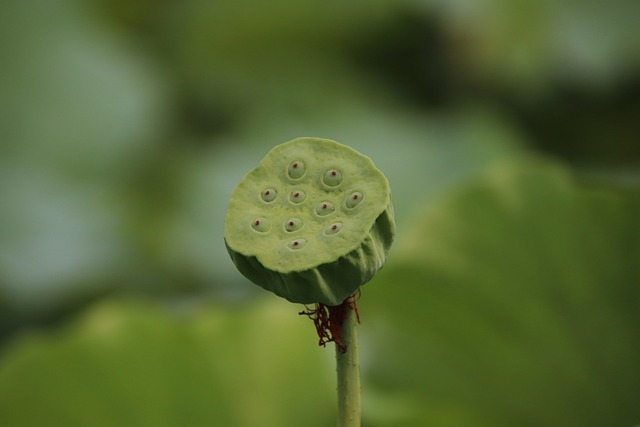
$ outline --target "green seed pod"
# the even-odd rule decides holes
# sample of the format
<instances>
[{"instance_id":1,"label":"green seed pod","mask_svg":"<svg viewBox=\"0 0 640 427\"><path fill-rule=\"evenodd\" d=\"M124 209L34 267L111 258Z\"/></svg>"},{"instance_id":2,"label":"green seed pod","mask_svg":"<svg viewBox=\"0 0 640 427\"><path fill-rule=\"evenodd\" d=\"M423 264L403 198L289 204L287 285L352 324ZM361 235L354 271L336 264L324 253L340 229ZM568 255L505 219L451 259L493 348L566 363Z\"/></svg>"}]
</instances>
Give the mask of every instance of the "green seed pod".
<instances>
[{"instance_id":1,"label":"green seed pod","mask_svg":"<svg viewBox=\"0 0 640 427\"><path fill-rule=\"evenodd\" d=\"M383 265L395 234L395 225L388 181L369 158L346 146L330 140L318 138L297 138L272 149L256 168L249 172L232 192L224 226L225 243L232 260L240 272L254 283L290 301L303 304L320 303L331 306L339 305L362 285L370 280Z\"/></svg>"}]
</instances>

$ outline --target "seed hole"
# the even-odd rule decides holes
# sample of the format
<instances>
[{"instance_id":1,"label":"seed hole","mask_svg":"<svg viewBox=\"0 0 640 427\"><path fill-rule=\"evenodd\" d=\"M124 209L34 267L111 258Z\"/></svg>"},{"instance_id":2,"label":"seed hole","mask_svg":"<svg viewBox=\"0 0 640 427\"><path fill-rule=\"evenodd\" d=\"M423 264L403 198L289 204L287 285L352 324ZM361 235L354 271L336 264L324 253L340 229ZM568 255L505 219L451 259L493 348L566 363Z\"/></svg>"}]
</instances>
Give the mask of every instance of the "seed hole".
<instances>
[{"instance_id":1,"label":"seed hole","mask_svg":"<svg viewBox=\"0 0 640 427\"><path fill-rule=\"evenodd\" d=\"M305 173L306 171L306 167L304 163L304 162L297 160L292 162L291 162L288 168L287 172L289 177L293 179L298 179L302 177Z\"/></svg>"},{"instance_id":2,"label":"seed hole","mask_svg":"<svg viewBox=\"0 0 640 427\"><path fill-rule=\"evenodd\" d=\"M328 186L333 187L337 186L341 183L343 178L342 174L339 170L335 169L330 169L325 172L325 173L323 177L323 182Z\"/></svg>"},{"instance_id":3,"label":"seed hole","mask_svg":"<svg viewBox=\"0 0 640 427\"><path fill-rule=\"evenodd\" d=\"M335 211L335 207L332 202L325 201L321 202L316 205L316 213L321 216L329 215Z\"/></svg>"},{"instance_id":4,"label":"seed hole","mask_svg":"<svg viewBox=\"0 0 640 427\"><path fill-rule=\"evenodd\" d=\"M269 231L270 227L269 221L265 218L260 217L253 220L251 224L251 227L255 230L259 232L265 232Z\"/></svg>"},{"instance_id":5,"label":"seed hole","mask_svg":"<svg viewBox=\"0 0 640 427\"><path fill-rule=\"evenodd\" d=\"M346 200L346 204L347 208L353 208L360 204L363 198L363 194L360 192L353 192L348 196Z\"/></svg>"},{"instance_id":6,"label":"seed hole","mask_svg":"<svg viewBox=\"0 0 640 427\"><path fill-rule=\"evenodd\" d=\"M296 231L302 228L303 223L301 219L297 218L288 218L284 223L284 227L287 232L291 232Z\"/></svg>"},{"instance_id":7,"label":"seed hole","mask_svg":"<svg viewBox=\"0 0 640 427\"><path fill-rule=\"evenodd\" d=\"M302 249L306 244L306 240L304 239L296 239L288 243L288 247L291 249L295 250Z\"/></svg>"},{"instance_id":8,"label":"seed hole","mask_svg":"<svg viewBox=\"0 0 640 427\"><path fill-rule=\"evenodd\" d=\"M277 195L277 191L271 188L270 188L263 190L261 194L261 198L266 202L271 202L276 199Z\"/></svg>"},{"instance_id":9,"label":"seed hole","mask_svg":"<svg viewBox=\"0 0 640 427\"><path fill-rule=\"evenodd\" d=\"M332 235L337 233L342 229L343 225L342 223L338 222L336 223L334 223L325 229L324 231L326 235Z\"/></svg>"},{"instance_id":10,"label":"seed hole","mask_svg":"<svg viewBox=\"0 0 640 427\"><path fill-rule=\"evenodd\" d=\"M306 198L306 194L304 192L300 191L293 191L292 193L291 191L289 198L292 203L299 203L303 202Z\"/></svg>"}]
</instances>

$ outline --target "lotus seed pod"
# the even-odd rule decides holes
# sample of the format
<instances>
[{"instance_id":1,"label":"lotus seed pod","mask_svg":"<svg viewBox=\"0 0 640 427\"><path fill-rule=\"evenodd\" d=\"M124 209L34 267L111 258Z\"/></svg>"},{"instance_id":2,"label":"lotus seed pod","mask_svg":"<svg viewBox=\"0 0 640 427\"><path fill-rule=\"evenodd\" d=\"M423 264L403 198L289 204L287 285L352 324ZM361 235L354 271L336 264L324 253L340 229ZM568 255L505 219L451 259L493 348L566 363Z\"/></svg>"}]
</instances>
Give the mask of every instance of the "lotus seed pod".
<instances>
[{"instance_id":1,"label":"lotus seed pod","mask_svg":"<svg viewBox=\"0 0 640 427\"><path fill-rule=\"evenodd\" d=\"M339 305L362 285L370 280L383 265L395 234L395 225L388 181L369 158L346 146L330 140L318 138L298 138L273 148L259 164L242 179L231 195L224 226L225 244L233 262L242 274L256 284L290 301L303 304L320 303L330 306Z\"/></svg>"}]
</instances>

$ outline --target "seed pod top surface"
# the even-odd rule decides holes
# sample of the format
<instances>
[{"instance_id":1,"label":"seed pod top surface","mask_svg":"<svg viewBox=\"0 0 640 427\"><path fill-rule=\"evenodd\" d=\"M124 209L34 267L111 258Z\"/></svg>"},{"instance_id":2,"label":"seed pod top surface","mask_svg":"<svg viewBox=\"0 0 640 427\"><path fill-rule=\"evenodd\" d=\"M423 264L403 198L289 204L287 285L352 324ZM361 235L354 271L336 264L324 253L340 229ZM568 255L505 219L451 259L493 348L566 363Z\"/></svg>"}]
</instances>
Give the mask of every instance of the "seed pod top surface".
<instances>
[{"instance_id":1,"label":"seed pod top surface","mask_svg":"<svg viewBox=\"0 0 640 427\"><path fill-rule=\"evenodd\" d=\"M346 146L330 140L318 138L297 138L272 149L256 168L249 172L232 192L224 226L225 241L231 257L241 273L257 284L291 301L305 303L322 302L335 306L371 278L384 262L395 232L389 185L386 179L369 158Z\"/></svg>"}]
</instances>

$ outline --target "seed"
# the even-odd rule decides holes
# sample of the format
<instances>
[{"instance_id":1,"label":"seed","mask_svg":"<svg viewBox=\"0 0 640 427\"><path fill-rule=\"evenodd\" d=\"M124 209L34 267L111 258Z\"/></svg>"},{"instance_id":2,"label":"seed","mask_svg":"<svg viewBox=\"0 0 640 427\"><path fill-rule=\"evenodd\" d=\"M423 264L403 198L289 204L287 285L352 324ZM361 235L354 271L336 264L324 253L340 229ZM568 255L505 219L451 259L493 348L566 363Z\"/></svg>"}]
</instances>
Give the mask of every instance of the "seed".
<instances>
[{"instance_id":1,"label":"seed","mask_svg":"<svg viewBox=\"0 0 640 427\"><path fill-rule=\"evenodd\" d=\"M306 240L304 239L297 239L290 242L289 242L287 246L291 249L296 250L302 249L306 244Z\"/></svg>"},{"instance_id":2,"label":"seed","mask_svg":"<svg viewBox=\"0 0 640 427\"><path fill-rule=\"evenodd\" d=\"M305 173L306 172L306 168L304 162L298 160L291 163L290 164L287 171L288 175L291 179L298 179L302 177Z\"/></svg>"},{"instance_id":3,"label":"seed","mask_svg":"<svg viewBox=\"0 0 640 427\"><path fill-rule=\"evenodd\" d=\"M326 202L321 202L316 205L316 213L321 216L329 215L335 211L335 207L331 202L325 201Z\"/></svg>"},{"instance_id":4,"label":"seed","mask_svg":"<svg viewBox=\"0 0 640 427\"><path fill-rule=\"evenodd\" d=\"M361 202L363 198L363 194L359 192L353 192L347 199L345 203L348 209L349 208L355 208Z\"/></svg>"},{"instance_id":5,"label":"seed","mask_svg":"<svg viewBox=\"0 0 640 427\"><path fill-rule=\"evenodd\" d=\"M335 223L325 229L324 232L327 235L332 235L338 233L342 228L343 224L339 222Z\"/></svg>"},{"instance_id":6,"label":"seed","mask_svg":"<svg viewBox=\"0 0 640 427\"><path fill-rule=\"evenodd\" d=\"M269 221L265 218L257 218L252 221L251 226L254 230L262 233L266 232L270 230L270 226Z\"/></svg>"},{"instance_id":7,"label":"seed","mask_svg":"<svg viewBox=\"0 0 640 427\"><path fill-rule=\"evenodd\" d=\"M298 218L290 218L284 222L284 227L287 232L291 232L296 231L302 228L303 224L302 220Z\"/></svg>"},{"instance_id":8,"label":"seed","mask_svg":"<svg viewBox=\"0 0 640 427\"><path fill-rule=\"evenodd\" d=\"M330 169L325 172L325 173L323 177L323 181L325 185L332 187L338 186L342 181L342 174L339 170L335 169Z\"/></svg>"},{"instance_id":9,"label":"seed","mask_svg":"<svg viewBox=\"0 0 640 427\"><path fill-rule=\"evenodd\" d=\"M262 200L266 202L271 202L276 199L277 195L277 191L271 188L270 188L262 191L261 196Z\"/></svg>"},{"instance_id":10,"label":"seed","mask_svg":"<svg viewBox=\"0 0 640 427\"><path fill-rule=\"evenodd\" d=\"M306 195L304 192L300 191L295 191L290 193L289 200L293 203L301 203L306 199Z\"/></svg>"}]
</instances>

